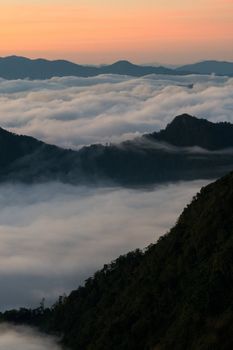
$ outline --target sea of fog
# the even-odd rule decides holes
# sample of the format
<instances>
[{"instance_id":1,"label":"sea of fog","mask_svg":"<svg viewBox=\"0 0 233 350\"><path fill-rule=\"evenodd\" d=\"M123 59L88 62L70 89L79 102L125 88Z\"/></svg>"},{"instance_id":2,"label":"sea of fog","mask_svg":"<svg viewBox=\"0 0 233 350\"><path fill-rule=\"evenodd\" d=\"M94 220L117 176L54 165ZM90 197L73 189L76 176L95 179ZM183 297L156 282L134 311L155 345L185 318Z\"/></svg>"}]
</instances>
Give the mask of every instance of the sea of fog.
<instances>
[{"instance_id":1,"label":"sea of fog","mask_svg":"<svg viewBox=\"0 0 233 350\"><path fill-rule=\"evenodd\" d=\"M103 75L98 77L86 78L72 77L56 78L40 81L21 80L9 81L0 79L0 126L17 133L31 135L47 142L76 149L84 145L95 143L116 142L134 137L146 132L152 132L166 126L175 116L185 112L191 114L214 121L233 121L233 78L224 77L195 75L183 76L150 75L142 78L134 78L125 76L109 75Z\"/></svg>"}]
</instances>

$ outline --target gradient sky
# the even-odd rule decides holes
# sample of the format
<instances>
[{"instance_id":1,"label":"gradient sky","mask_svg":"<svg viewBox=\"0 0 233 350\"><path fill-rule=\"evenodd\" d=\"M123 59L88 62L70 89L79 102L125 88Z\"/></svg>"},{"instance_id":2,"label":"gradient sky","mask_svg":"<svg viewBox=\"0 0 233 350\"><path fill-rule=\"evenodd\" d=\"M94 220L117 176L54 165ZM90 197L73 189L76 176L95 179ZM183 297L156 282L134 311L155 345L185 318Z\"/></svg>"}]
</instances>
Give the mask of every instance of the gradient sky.
<instances>
[{"instance_id":1,"label":"gradient sky","mask_svg":"<svg viewBox=\"0 0 233 350\"><path fill-rule=\"evenodd\" d=\"M119 59L127 59L140 63L160 62L165 63L183 63L206 59L233 60L233 0L79 0L1 0L0 9L0 35L1 43L0 56L15 54L33 57L64 58L83 63L100 63L109 62Z\"/></svg>"}]
</instances>

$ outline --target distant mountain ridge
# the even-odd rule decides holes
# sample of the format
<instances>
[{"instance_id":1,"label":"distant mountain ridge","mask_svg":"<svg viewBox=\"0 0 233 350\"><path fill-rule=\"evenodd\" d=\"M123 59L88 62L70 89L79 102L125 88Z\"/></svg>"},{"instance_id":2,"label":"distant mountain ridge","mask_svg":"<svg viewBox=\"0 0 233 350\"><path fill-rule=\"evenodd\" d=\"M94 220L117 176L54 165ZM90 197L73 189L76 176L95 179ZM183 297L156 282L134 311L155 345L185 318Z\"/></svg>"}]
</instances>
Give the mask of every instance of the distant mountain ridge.
<instances>
[{"instance_id":1,"label":"distant mountain ridge","mask_svg":"<svg viewBox=\"0 0 233 350\"><path fill-rule=\"evenodd\" d=\"M30 59L25 57L13 56L7 57L0 57L0 77L6 79L48 79L54 77L74 76L87 77L96 76L102 74L113 74L126 75L138 77L153 74L181 75L185 75L194 73L199 74L209 74L214 73L218 75L226 75L233 76L233 63L227 62L215 62L215 64L211 63L213 61L206 62L202 62L198 64L184 66L174 69L161 66L137 65L125 60L118 61L112 64L97 67L95 66L82 65L70 62L66 60L56 60L52 61L45 59Z\"/></svg>"},{"instance_id":2,"label":"distant mountain ridge","mask_svg":"<svg viewBox=\"0 0 233 350\"><path fill-rule=\"evenodd\" d=\"M210 60L208 61L204 61L192 64L186 65L176 68L177 73L178 72L188 72L196 74L211 74L213 73L217 75L224 75L233 76L233 62L218 61Z\"/></svg>"},{"instance_id":3,"label":"distant mountain ridge","mask_svg":"<svg viewBox=\"0 0 233 350\"><path fill-rule=\"evenodd\" d=\"M57 76L57 77L70 76L90 77L102 74L115 74L137 76L143 76L149 74L180 74L168 68L163 67L143 66L135 65L127 61L119 61L112 64L98 67L93 66L81 65L64 60L57 60L51 61L44 59L29 59L24 57L12 56L0 58L0 77L7 79L23 79L27 78L32 79L48 79Z\"/></svg>"},{"instance_id":4,"label":"distant mountain ridge","mask_svg":"<svg viewBox=\"0 0 233 350\"><path fill-rule=\"evenodd\" d=\"M99 144L84 147L78 151L63 149L37 140L32 137L16 135L0 128L0 182L10 181L32 183L55 181L61 181L66 183L79 184L88 183L106 185L110 184L132 186L149 185L168 181L189 180L204 178L215 178L233 169L233 124L227 123L214 123L185 114L175 118L165 129L155 133L147 134L133 140L123 142L119 144L111 144L106 146Z\"/></svg>"}]
</instances>

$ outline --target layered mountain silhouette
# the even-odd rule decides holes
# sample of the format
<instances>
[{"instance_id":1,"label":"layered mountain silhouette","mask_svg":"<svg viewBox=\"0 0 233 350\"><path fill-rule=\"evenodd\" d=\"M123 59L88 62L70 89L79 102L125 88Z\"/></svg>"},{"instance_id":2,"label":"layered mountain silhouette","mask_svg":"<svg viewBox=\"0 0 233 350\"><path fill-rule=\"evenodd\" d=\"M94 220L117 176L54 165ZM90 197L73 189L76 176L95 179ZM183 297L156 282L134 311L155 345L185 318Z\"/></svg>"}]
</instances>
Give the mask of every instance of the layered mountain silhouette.
<instances>
[{"instance_id":1,"label":"layered mountain silhouette","mask_svg":"<svg viewBox=\"0 0 233 350\"><path fill-rule=\"evenodd\" d=\"M42 306L34 310L26 309L8 311L1 315L2 321L39 326L44 331L60 336L63 344L70 349L95 350L201 350L231 350L233 346L233 211L233 173L230 174L203 189L185 209L175 225L170 232L143 251L137 250L120 257L87 280L84 286L74 291L67 297L61 297L50 310Z\"/></svg>"},{"instance_id":2,"label":"layered mountain silhouette","mask_svg":"<svg viewBox=\"0 0 233 350\"><path fill-rule=\"evenodd\" d=\"M180 74L168 68L163 67L143 66L136 65L126 61L119 61L113 64L101 66L100 67L80 65L64 60L59 60L51 61L44 59L29 59L24 57L12 56L0 58L0 77L7 79L23 79L27 78L32 79L48 79L54 77L72 76L89 77L96 76L102 74L115 74L137 76L143 76L149 74Z\"/></svg>"},{"instance_id":3,"label":"layered mountain silhouette","mask_svg":"<svg viewBox=\"0 0 233 350\"><path fill-rule=\"evenodd\" d=\"M64 149L44 143L28 136L19 136L0 128L0 182L8 181L34 183L52 181L61 181L66 183L79 184L89 183L98 184L111 184L131 186L146 185L169 181L186 180L205 178L215 178L233 169L233 124L227 123L214 123L185 114L175 118L165 129L159 132L144 135L131 141L126 141L119 144L102 145L98 144L84 147L78 151Z\"/></svg>"},{"instance_id":4,"label":"layered mountain silhouette","mask_svg":"<svg viewBox=\"0 0 233 350\"><path fill-rule=\"evenodd\" d=\"M227 62L206 61L197 64L184 66L177 69L172 69L161 66L156 67L154 66L137 65L128 61L122 60L109 65L105 65L97 67L93 66L81 65L64 60L56 60L52 61L44 59L30 59L25 57L13 56L0 58L0 77L7 79L48 79L54 77L72 76L89 77L105 74L113 74L126 75L138 77L151 74L185 75L190 73L203 74L209 74L214 73L218 75L226 75L233 76L233 63Z\"/></svg>"}]
</instances>

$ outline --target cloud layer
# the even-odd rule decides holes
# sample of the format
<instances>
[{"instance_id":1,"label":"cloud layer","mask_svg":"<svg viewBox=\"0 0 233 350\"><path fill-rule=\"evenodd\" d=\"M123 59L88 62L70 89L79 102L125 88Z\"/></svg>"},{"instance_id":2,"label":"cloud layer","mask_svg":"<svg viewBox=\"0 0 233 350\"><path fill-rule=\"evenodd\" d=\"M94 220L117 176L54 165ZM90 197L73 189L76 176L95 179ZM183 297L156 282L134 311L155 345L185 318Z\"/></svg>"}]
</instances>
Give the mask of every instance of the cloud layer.
<instances>
[{"instance_id":1,"label":"cloud layer","mask_svg":"<svg viewBox=\"0 0 233 350\"><path fill-rule=\"evenodd\" d=\"M37 306L42 298L46 298L47 302L54 301L58 296L75 288L94 272L104 264L133 249L146 246L168 231L175 222L183 208L206 181L193 181L156 187L152 189L131 190L119 188L98 189L83 187L76 187L57 183L51 184L29 186L9 185L0 187L0 278L1 288L0 292L1 308L11 308L17 306Z\"/></svg>"},{"instance_id":2,"label":"cloud layer","mask_svg":"<svg viewBox=\"0 0 233 350\"><path fill-rule=\"evenodd\" d=\"M108 75L91 78L81 78L75 77L55 78L43 81L36 81L18 80L14 81L0 80L0 126L7 128L15 132L31 135L50 143L56 144L64 147L77 148L86 144L101 142L119 141L134 137L142 133L155 131L165 126L175 116L185 112L214 121L233 121L232 109L233 105L233 79L223 77L190 75L182 77L153 75L141 78L131 78L126 76Z\"/></svg>"},{"instance_id":3,"label":"cloud layer","mask_svg":"<svg viewBox=\"0 0 233 350\"><path fill-rule=\"evenodd\" d=\"M5 350L61 350L61 348L56 344L55 340L51 337L47 337L43 335L43 336L35 331L26 327L21 327L4 324L0 326L0 349Z\"/></svg>"}]
</instances>

